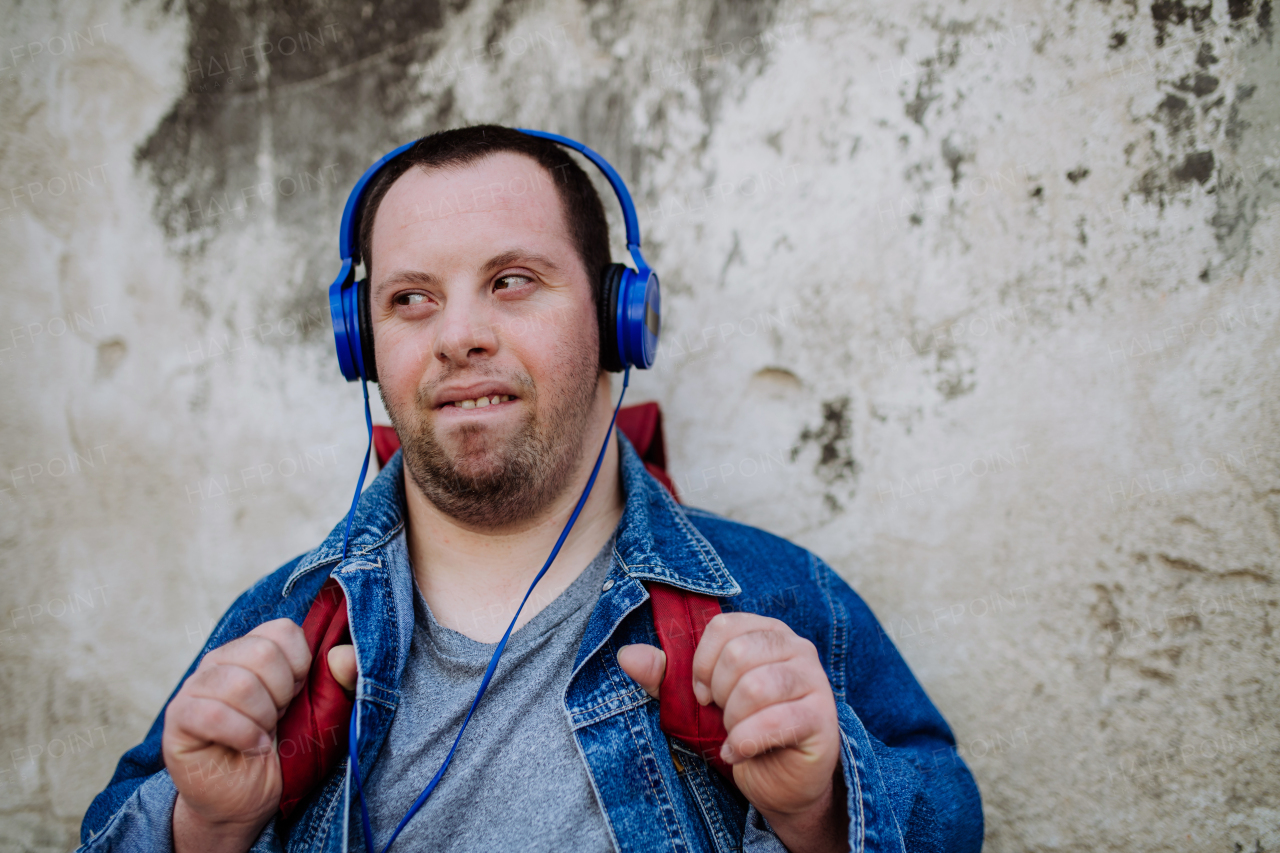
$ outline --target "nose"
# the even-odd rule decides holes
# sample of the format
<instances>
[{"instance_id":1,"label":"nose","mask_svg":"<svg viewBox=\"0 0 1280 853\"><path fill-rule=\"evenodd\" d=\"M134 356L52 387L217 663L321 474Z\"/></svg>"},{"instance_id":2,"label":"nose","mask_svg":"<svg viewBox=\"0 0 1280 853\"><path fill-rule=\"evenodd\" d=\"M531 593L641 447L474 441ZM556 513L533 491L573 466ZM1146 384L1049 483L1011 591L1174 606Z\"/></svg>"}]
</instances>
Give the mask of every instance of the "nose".
<instances>
[{"instance_id":1,"label":"nose","mask_svg":"<svg viewBox=\"0 0 1280 853\"><path fill-rule=\"evenodd\" d=\"M457 367L472 365L475 360L490 357L496 353L498 340L494 324L478 300L470 298L455 298L449 300L438 317L439 334L437 338L435 356L442 362L449 363Z\"/></svg>"}]
</instances>

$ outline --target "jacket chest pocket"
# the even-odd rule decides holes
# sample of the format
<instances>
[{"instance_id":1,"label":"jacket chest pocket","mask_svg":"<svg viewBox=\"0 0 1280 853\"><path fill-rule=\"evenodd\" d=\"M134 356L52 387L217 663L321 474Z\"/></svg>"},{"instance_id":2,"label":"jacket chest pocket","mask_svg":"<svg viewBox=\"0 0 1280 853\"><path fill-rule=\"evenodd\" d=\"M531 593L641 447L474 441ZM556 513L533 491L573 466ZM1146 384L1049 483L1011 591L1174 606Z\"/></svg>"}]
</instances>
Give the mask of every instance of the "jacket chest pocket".
<instances>
[{"instance_id":1,"label":"jacket chest pocket","mask_svg":"<svg viewBox=\"0 0 1280 853\"><path fill-rule=\"evenodd\" d=\"M748 805L741 794L692 750L678 740L667 738L672 760L682 784L696 805L719 853L741 853Z\"/></svg>"}]
</instances>

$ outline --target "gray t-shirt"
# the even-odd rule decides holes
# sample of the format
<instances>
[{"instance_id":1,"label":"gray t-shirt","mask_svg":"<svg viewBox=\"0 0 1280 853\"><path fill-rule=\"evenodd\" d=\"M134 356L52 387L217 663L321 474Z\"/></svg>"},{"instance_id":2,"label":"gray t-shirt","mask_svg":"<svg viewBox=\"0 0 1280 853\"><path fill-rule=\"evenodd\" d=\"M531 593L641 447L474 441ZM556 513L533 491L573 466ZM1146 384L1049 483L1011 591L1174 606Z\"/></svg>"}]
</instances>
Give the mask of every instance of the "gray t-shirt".
<instances>
[{"instance_id":1,"label":"gray t-shirt","mask_svg":"<svg viewBox=\"0 0 1280 853\"><path fill-rule=\"evenodd\" d=\"M492 679L441 782L394 843L394 851L582 851L613 851L610 833L565 711L563 698L580 643L610 567L614 542L612 537L587 568L560 595L511 636ZM497 644L484 644L439 624L414 583L415 625L398 707L386 741L364 787L376 846L381 848L442 763L460 728Z\"/></svg>"}]
</instances>

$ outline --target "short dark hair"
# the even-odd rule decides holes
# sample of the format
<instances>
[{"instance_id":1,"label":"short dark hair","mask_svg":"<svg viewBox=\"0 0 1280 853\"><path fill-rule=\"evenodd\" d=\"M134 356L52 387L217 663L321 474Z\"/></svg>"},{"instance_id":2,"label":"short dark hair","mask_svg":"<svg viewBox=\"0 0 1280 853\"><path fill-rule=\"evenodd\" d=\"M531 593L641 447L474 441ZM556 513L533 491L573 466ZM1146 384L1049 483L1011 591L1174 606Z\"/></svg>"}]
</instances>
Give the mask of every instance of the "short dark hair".
<instances>
[{"instance_id":1,"label":"short dark hair","mask_svg":"<svg viewBox=\"0 0 1280 853\"><path fill-rule=\"evenodd\" d=\"M371 237L378 207L392 184L415 166L425 170L453 166L464 166L501 151L528 156L548 172L557 190L568 228L590 282L594 303L598 308L604 272L611 261L607 222L600 198L588 177L559 144L506 127L494 125L478 125L434 133L423 137L379 173L366 192L358 218L359 250L367 275L371 278Z\"/></svg>"}]
</instances>

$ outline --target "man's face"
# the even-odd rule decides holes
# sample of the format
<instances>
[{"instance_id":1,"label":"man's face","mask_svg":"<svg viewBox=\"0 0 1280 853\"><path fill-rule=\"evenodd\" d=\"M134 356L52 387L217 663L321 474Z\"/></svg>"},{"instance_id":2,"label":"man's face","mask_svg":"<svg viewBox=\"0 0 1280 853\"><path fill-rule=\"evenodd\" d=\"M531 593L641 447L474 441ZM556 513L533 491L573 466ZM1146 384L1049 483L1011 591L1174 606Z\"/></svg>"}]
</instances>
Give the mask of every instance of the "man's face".
<instances>
[{"instance_id":1,"label":"man's face","mask_svg":"<svg viewBox=\"0 0 1280 853\"><path fill-rule=\"evenodd\" d=\"M467 166L424 171L414 167L391 186L378 209L371 240L372 269L371 302L377 367L382 397L403 444L407 471L431 503L462 522L483 527L502 527L529 519L562 493L577 465L598 389L608 384L600 373L598 331L590 284L568 229L552 176L529 157L502 151Z\"/></svg>"}]
</instances>

